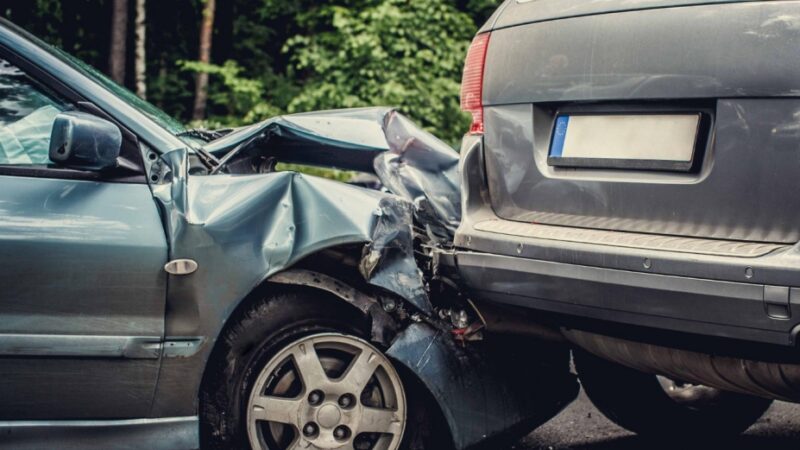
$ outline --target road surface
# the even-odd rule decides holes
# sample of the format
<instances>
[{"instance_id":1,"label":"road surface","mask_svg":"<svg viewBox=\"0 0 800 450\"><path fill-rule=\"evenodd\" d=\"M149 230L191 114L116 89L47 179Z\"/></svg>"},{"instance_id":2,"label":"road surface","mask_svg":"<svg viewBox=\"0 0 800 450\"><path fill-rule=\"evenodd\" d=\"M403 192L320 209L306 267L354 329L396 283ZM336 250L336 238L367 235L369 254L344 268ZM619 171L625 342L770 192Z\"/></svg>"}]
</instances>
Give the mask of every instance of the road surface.
<instances>
[{"instance_id":1,"label":"road surface","mask_svg":"<svg viewBox=\"0 0 800 450\"><path fill-rule=\"evenodd\" d=\"M558 416L524 439L520 444L512 446L510 450L628 450L674 449L676 447L645 441L616 426L595 409L582 391L580 397ZM681 449L714 450L721 448L728 450L800 450L800 405L784 403L775 403L765 416L742 436L724 445L719 442L703 442L701 436L691 445Z\"/></svg>"}]
</instances>

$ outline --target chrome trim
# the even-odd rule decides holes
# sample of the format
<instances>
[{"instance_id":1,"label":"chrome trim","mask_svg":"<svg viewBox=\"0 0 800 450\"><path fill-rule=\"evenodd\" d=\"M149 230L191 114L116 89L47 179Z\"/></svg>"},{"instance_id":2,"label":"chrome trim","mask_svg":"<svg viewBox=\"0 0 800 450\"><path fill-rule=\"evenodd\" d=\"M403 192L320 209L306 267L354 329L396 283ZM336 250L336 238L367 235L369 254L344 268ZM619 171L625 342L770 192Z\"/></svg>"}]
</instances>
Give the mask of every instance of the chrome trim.
<instances>
[{"instance_id":1,"label":"chrome trim","mask_svg":"<svg viewBox=\"0 0 800 450\"><path fill-rule=\"evenodd\" d=\"M164 270L168 273L172 275L188 275L194 273L198 268L198 264L196 261L189 259L178 259L169 262L164 266Z\"/></svg>"},{"instance_id":2,"label":"chrome trim","mask_svg":"<svg viewBox=\"0 0 800 450\"><path fill-rule=\"evenodd\" d=\"M81 450L106 450L112 448L160 450L193 450L199 448L199 419L195 416L151 419L113 420L49 421L0 421L0 449L28 450L37 449Z\"/></svg>"},{"instance_id":3,"label":"chrome trim","mask_svg":"<svg viewBox=\"0 0 800 450\"><path fill-rule=\"evenodd\" d=\"M113 358L140 359L158 359L162 348L161 337L157 336L148 337L134 336L98 336L76 335L43 335L21 334L0 334L0 356L72 357Z\"/></svg>"},{"instance_id":4,"label":"chrome trim","mask_svg":"<svg viewBox=\"0 0 800 450\"><path fill-rule=\"evenodd\" d=\"M201 337L173 338L168 337L163 344L163 351L162 356L165 358L187 358L193 356L198 353L205 342L205 338Z\"/></svg>"}]
</instances>

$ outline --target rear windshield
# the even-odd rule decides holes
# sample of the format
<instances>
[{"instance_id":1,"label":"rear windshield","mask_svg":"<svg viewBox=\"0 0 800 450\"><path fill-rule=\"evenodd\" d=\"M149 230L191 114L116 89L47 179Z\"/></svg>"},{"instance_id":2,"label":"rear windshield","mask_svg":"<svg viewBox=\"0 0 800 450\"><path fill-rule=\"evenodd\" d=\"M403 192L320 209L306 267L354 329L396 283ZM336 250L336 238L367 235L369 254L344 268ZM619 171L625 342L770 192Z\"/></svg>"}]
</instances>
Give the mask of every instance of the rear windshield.
<instances>
[{"instance_id":1,"label":"rear windshield","mask_svg":"<svg viewBox=\"0 0 800 450\"><path fill-rule=\"evenodd\" d=\"M521 24L581 16L625 11L719 3L736 3L744 0L601 0L508 0L508 4L494 25L495 28L502 28Z\"/></svg>"}]
</instances>

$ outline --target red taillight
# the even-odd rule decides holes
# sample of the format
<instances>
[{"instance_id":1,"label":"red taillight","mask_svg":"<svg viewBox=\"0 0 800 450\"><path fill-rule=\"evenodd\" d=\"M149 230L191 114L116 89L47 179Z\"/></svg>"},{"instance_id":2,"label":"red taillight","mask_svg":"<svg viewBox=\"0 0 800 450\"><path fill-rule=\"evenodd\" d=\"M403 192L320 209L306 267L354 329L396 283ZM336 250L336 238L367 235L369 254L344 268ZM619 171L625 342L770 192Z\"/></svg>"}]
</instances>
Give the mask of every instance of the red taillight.
<instances>
[{"instance_id":1,"label":"red taillight","mask_svg":"<svg viewBox=\"0 0 800 450\"><path fill-rule=\"evenodd\" d=\"M483 109L482 97L483 91L484 66L490 37L490 33L484 33L475 37L468 51L463 74L461 89L461 109L471 113L473 118L472 124L469 132L472 134L479 134L484 132Z\"/></svg>"}]
</instances>

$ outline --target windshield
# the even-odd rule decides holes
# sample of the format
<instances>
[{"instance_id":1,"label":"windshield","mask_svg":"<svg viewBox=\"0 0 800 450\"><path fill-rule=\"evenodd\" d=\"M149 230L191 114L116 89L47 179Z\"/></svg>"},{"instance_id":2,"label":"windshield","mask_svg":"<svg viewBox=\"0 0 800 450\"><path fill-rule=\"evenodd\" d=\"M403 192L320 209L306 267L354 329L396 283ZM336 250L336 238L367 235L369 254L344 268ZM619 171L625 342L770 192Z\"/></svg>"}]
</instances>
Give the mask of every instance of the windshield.
<instances>
[{"instance_id":1,"label":"windshield","mask_svg":"<svg viewBox=\"0 0 800 450\"><path fill-rule=\"evenodd\" d=\"M146 115L159 125L173 134L177 134L186 131L185 127L179 122L157 107L142 99L126 88L118 84L90 65L60 49L54 47L50 47L57 55L68 62L84 74L120 98Z\"/></svg>"},{"instance_id":2,"label":"windshield","mask_svg":"<svg viewBox=\"0 0 800 450\"><path fill-rule=\"evenodd\" d=\"M0 19L2 24L36 45L54 55L103 87L107 90L147 116L163 128L175 135L186 131L185 126L157 107L142 99L132 92L116 83L96 69L83 61L58 48L50 45L30 33L8 21Z\"/></svg>"}]
</instances>

